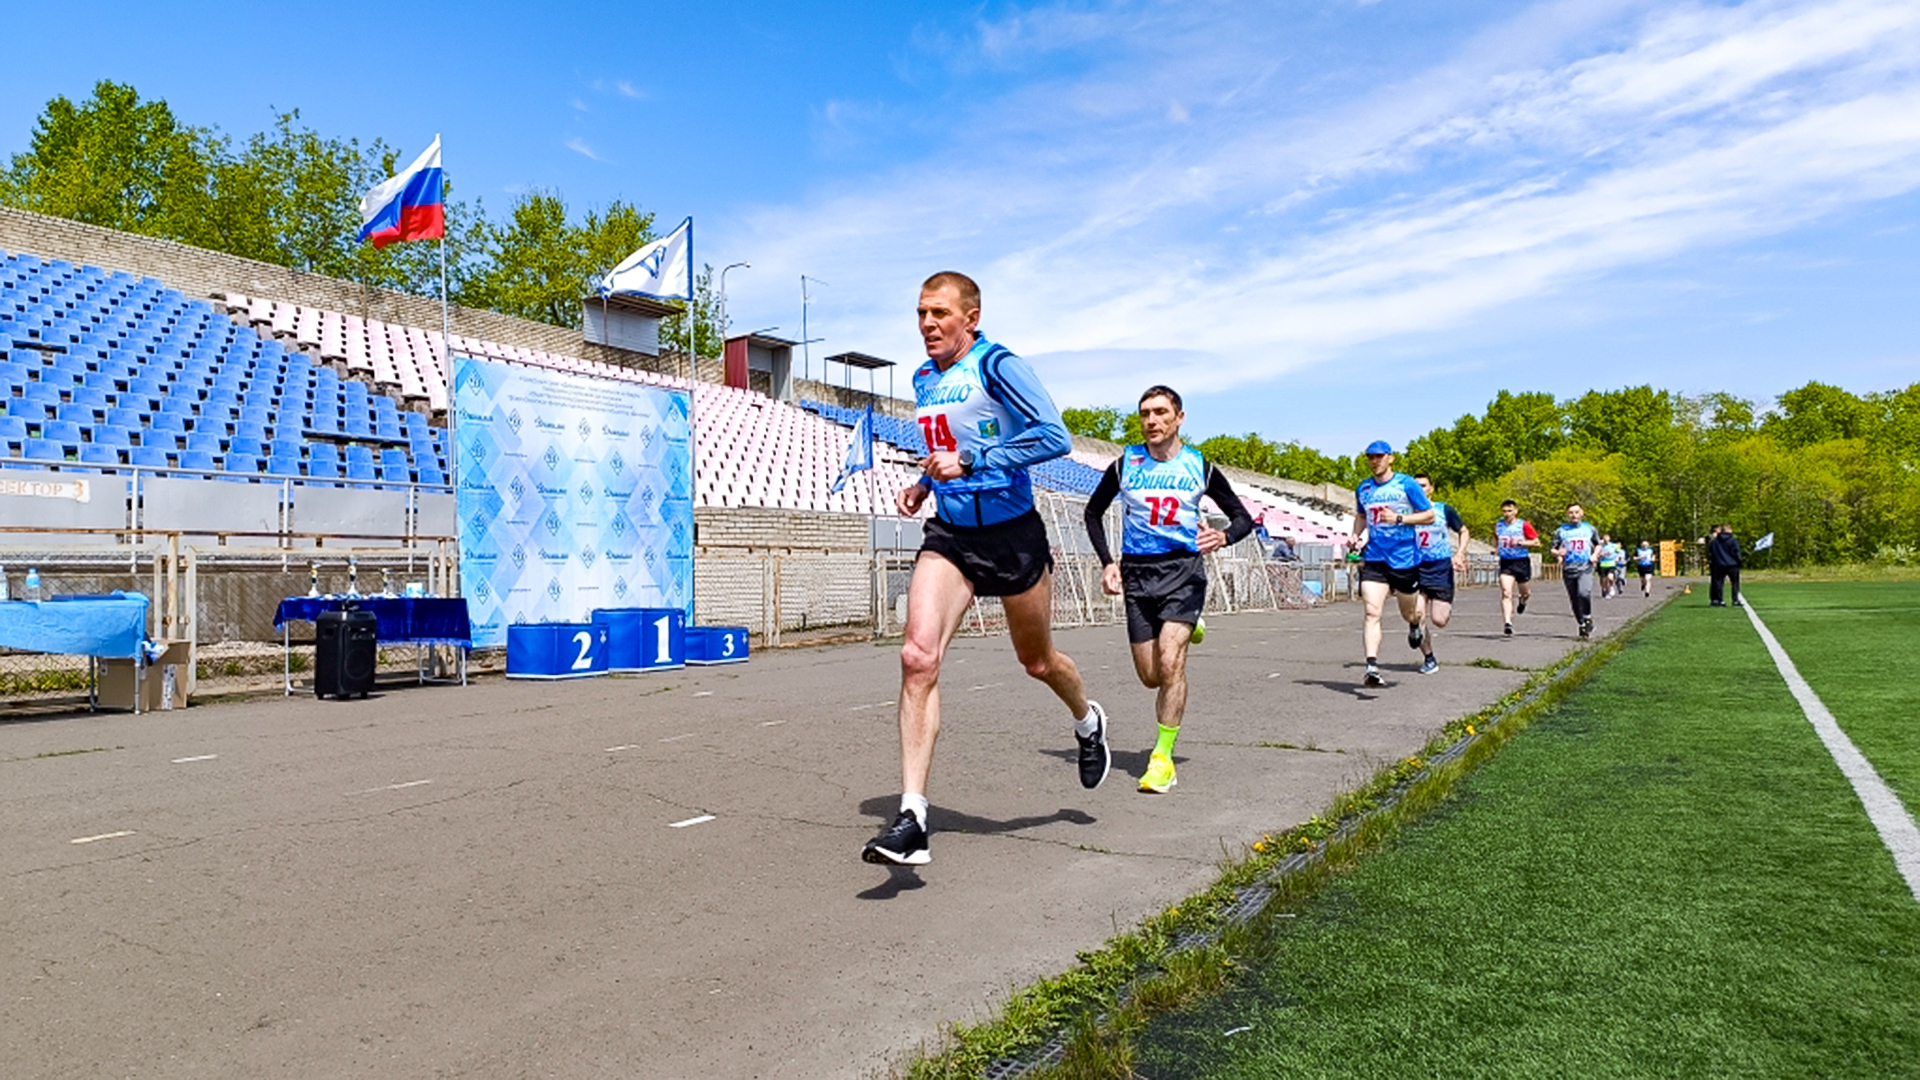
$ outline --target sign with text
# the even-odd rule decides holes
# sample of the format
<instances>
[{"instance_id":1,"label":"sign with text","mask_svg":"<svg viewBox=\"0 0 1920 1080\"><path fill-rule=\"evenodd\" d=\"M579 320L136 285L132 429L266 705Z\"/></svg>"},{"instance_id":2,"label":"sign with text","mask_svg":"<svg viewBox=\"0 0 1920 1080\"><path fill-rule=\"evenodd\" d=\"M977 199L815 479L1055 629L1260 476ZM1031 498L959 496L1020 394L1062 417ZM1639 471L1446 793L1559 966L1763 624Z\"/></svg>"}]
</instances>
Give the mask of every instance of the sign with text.
<instances>
[{"instance_id":1,"label":"sign with text","mask_svg":"<svg viewBox=\"0 0 1920 1080\"><path fill-rule=\"evenodd\" d=\"M689 608L693 593L692 445L688 394L679 391L458 356L454 358L454 435L457 459L461 586L469 603L475 647L505 645L508 625L582 622L594 607Z\"/></svg>"}]
</instances>

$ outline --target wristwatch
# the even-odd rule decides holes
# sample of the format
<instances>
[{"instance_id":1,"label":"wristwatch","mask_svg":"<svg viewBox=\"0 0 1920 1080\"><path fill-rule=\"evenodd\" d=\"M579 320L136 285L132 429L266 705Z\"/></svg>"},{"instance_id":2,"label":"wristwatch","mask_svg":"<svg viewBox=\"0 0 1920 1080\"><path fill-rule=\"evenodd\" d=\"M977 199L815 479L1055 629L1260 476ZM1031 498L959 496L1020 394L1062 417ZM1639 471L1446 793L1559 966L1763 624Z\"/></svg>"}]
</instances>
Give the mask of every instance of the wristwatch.
<instances>
[{"instance_id":1,"label":"wristwatch","mask_svg":"<svg viewBox=\"0 0 1920 1080\"><path fill-rule=\"evenodd\" d=\"M974 471L975 455L971 449L963 449L957 454L963 477L971 477Z\"/></svg>"}]
</instances>

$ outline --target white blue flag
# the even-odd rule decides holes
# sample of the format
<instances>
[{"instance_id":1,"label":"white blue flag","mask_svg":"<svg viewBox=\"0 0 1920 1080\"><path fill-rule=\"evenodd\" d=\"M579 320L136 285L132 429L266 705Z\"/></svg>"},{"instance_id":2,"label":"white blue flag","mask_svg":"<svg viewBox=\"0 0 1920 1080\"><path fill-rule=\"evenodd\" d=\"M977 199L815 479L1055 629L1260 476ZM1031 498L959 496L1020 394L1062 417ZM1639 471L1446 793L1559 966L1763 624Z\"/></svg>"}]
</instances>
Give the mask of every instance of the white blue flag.
<instances>
[{"instance_id":1,"label":"white blue flag","mask_svg":"<svg viewBox=\"0 0 1920 1080\"><path fill-rule=\"evenodd\" d=\"M1773 546L1774 542L1774 533L1770 532L1754 543L1752 550L1756 552L1766 550Z\"/></svg>"},{"instance_id":2,"label":"white blue flag","mask_svg":"<svg viewBox=\"0 0 1920 1080\"><path fill-rule=\"evenodd\" d=\"M605 275L600 286L601 295L635 294L661 299L692 300L694 290L691 250L691 217L666 238L652 242L630 255Z\"/></svg>"},{"instance_id":3,"label":"white blue flag","mask_svg":"<svg viewBox=\"0 0 1920 1080\"><path fill-rule=\"evenodd\" d=\"M873 468L873 414L871 404L854 427L852 439L841 473L830 489L830 493L839 493L854 473Z\"/></svg>"}]
</instances>

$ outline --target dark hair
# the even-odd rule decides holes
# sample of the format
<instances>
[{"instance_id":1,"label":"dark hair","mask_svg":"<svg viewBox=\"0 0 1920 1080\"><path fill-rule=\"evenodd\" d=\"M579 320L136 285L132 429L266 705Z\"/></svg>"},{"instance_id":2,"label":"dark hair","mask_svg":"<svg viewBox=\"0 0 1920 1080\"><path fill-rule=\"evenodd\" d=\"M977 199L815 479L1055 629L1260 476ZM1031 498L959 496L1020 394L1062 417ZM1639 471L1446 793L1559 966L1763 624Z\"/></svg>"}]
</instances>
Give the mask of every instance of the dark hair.
<instances>
[{"instance_id":1,"label":"dark hair","mask_svg":"<svg viewBox=\"0 0 1920 1080\"><path fill-rule=\"evenodd\" d=\"M1424 472L1419 472L1413 475L1416 481L1421 480L1426 480L1431 481L1431 478L1429 474Z\"/></svg>"},{"instance_id":2,"label":"dark hair","mask_svg":"<svg viewBox=\"0 0 1920 1080\"><path fill-rule=\"evenodd\" d=\"M1506 499L1500 504L1502 508L1510 506L1517 508L1517 501L1510 499Z\"/></svg>"},{"instance_id":3,"label":"dark hair","mask_svg":"<svg viewBox=\"0 0 1920 1080\"><path fill-rule=\"evenodd\" d=\"M1568 509L1582 505L1579 501L1575 500L1570 502L1566 505Z\"/></svg>"},{"instance_id":4,"label":"dark hair","mask_svg":"<svg viewBox=\"0 0 1920 1080\"><path fill-rule=\"evenodd\" d=\"M1144 404L1148 399L1155 397L1165 397L1170 400L1176 412L1183 412L1183 403L1180 395L1168 386L1157 384L1147 389L1141 396L1139 400L1140 404Z\"/></svg>"},{"instance_id":5,"label":"dark hair","mask_svg":"<svg viewBox=\"0 0 1920 1080\"><path fill-rule=\"evenodd\" d=\"M954 271L942 271L931 276L923 283L922 292L928 292L946 286L951 286L956 290L963 310L978 310L981 306L980 290L976 282L967 275Z\"/></svg>"}]
</instances>

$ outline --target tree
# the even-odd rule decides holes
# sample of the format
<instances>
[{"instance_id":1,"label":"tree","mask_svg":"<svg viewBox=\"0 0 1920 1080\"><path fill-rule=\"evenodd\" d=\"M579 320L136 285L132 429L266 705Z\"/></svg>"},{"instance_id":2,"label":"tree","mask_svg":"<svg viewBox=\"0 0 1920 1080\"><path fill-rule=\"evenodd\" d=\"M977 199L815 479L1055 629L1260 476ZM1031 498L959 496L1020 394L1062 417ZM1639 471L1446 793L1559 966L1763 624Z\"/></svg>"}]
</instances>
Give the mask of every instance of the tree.
<instances>
[{"instance_id":1,"label":"tree","mask_svg":"<svg viewBox=\"0 0 1920 1080\"><path fill-rule=\"evenodd\" d=\"M507 223L481 225L483 263L466 281L460 293L463 303L554 325L579 327L581 299L590 293L599 277L652 238L653 215L616 200L604 214L590 210L579 223L571 222L565 202L556 192L537 191L521 196L511 207Z\"/></svg>"},{"instance_id":2,"label":"tree","mask_svg":"<svg viewBox=\"0 0 1920 1080\"><path fill-rule=\"evenodd\" d=\"M1815 381L1779 396L1779 410L1767 418L1763 429L1789 447L1802 447L1825 441L1864 437L1870 414L1866 401L1842 389Z\"/></svg>"},{"instance_id":3,"label":"tree","mask_svg":"<svg viewBox=\"0 0 1920 1080\"><path fill-rule=\"evenodd\" d=\"M134 87L103 80L95 85L93 97L77 105L62 95L50 100L30 137L28 150L14 157L0 190L7 203L33 211L140 234L184 239L195 231L211 196L210 173L222 147L212 130L181 124L164 100L142 101Z\"/></svg>"},{"instance_id":4,"label":"tree","mask_svg":"<svg viewBox=\"0 0 1920 1080\"><path fill-rule=\"evenodd\" d=\"M1092 407L1086 408L1070 407L1062 410L1062 419L1069 432L1078 436L1109 441L1115 441L1122 432L1122 412L1116 407Z\"/></svg>"},{"instance_id":5,"label":"tree","mask_svg":"<svg viewBox=\"0 0 1920 1080\"><path fill-rule=\"evenodd\" d=\"M721 355L723 350L719 320L720 306L718 293L713 287L713 269L708 264L697 276L692 306L699 357L713 357ZM685 328L686 318L684 314L667 317L662 320L659 333L662 354L676 353L684 357L686 353L687 337Z\"/></svg>"}]
</instances>

